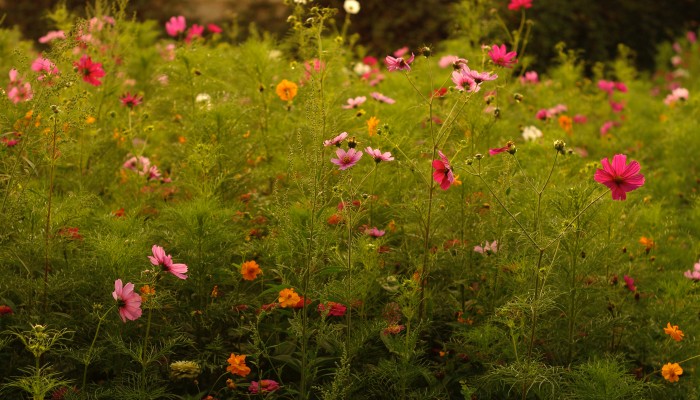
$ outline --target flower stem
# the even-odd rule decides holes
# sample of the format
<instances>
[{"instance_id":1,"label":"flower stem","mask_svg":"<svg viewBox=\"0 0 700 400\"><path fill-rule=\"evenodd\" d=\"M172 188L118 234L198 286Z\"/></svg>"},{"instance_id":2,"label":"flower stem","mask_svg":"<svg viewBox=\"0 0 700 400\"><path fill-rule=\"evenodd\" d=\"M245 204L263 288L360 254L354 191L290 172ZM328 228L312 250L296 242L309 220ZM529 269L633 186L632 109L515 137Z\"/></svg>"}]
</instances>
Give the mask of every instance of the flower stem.
<instances>
[{"instance_id":1,"label":"flower stem","mask_svg":"<svg viewBox=\"0 0 700 400\"><path fill-rule=\"evenodd\" d=\"M112 310L115 306L114 305L108 309L99 319L95 334L91 343L90 347L87 352L85 358L85 367L83 373L82 387L85 391L87 376L88 368L91 362L92 351L96 342L102 323L106 317Z\"/></svg>"}]
</instances>

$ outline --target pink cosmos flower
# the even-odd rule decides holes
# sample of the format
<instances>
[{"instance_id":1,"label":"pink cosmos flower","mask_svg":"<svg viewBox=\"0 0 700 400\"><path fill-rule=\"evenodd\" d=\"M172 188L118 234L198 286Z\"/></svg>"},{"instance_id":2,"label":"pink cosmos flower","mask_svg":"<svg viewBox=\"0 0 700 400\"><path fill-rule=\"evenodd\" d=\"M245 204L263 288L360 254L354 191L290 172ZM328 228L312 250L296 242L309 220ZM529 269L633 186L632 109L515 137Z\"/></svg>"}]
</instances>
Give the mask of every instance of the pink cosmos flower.
<instances>
[{"instance_id":1,"label":"pink cosmos flower","mask_svg":"<svg viewBox=\"0 0 700 400\"><path fill-rule=\"evenodd\" d=\"M187 274L188 269L187 265L183 264L174 264L170 255L167 255L162 247L153 244L152 248L153 256L148 256L151 262L155 266L161 266L164 271L171 273L180 279L187 279L186 272Z\"/></svg>"},{"instance_id":2,"label":"pink cosmos flower","mask_svg":"<svg viewBox=\"0 0 700 400\"><path fill-rule=\"evenodd\" d=\"M88 83L95 86L99 86L103 83L98 79L105 76L105 73L102 67L102 63L94 63L89 56L83 55L79 61L74 63L74 65L82 76L83 80Z\"/></svg>"},{"instance_id":3,"label":"pink cosmos flower","mask_svg":"<svg viewBox=\"0 0 700 400\"><path fill-rule=\"evenodd\" d=\"M515 51L507 52L505 44L501 45L493 45L491 49L488 54L494 64L507 68L512 68L513 64L518 63L516 58L517 54Z\"/></svg>"},{"instance_id":4,"label":"pink cosmos flower","mask_svg":"<svg viewBox=\"0 0 700 400\"><path fill-rule=\"evenodd\" d=\"M147 180L157 180L162 178L162 176L157 166L154 165L149 168L148 173ZM180 278L183 279L185 278Z\"/></svg>"},{"instance_id":5,"label":"pink cosmos flower","mask_svg":"<svg viewBox=\"0 0 700 400\"><path fill-rule=\"evenodd\" d=\"M540 120L546 120L552 117L547 109L539 109L536 114L536 118Z\"/></svg>"},{"instance_id":6,"label":"pink cosmos flower","mask_svg":"<svg viewBox=\"0 0 700 400\"><path fill-rule=\"evenodd\" d=\"M587 118L586 116L581 114L578 114L573 117L573 122L579 124L584 124L587 122Z\"/></svg>"},{"instance_id":7,"label":"pink cosmos flower","mask_svg":"<svg viewBox=\"0 0 700 400\"><path fill-rule=\"evenodd\" d=\"M607 121L601 126L600 131L601 136L603 136L607 134L616 124L614 121Z\"/></svg>"},{"instance_id":8,"label":"pink cosmos flower","mask_svg":"<svg viewBox=\"0 0 700 400\"><path fill-rule=\"evenodd\" d=\"M641 167L637 161L633 161L627 165L626 155L620 154L616 154L613 158L612 165L607 158L600 160L604 169L597 169L594 178L597 182L601 183L611 189L613 200L626 200L626 193L635 190L645 184L645 179L643 175L639 173Z\"/></svg>"},{"instance_id":9,"label":"pink cosmos flower","mask_svg":"<svg viewBox=\"0 0 700 400\"><path fill-rule=\"evenodd\" d=\"M193 24L189 29L187 33L187 35L185 39L185 42L189 43L195 38L201 38L205 28L202 26L197 24Z\"/></svg>"},{"instance_id":10,"label":"pink cosmos flower","mask_svg":"<svg viewBox=\"0 0 700 400\"><path fill-rule=\"evenodd\" d=\"M539 79L538 74L536 71L527 71L521 78L521 83L525 84L529 83L531 84L535 84L539 83Z\"/></svg>"},{"instance_id":11,"label":"pink cosmos flower","mask_svg":"<svg viewBox=\"0 0 700 400\"><path fill-rule=\"evenodd\" d=\"M340 147L340 145L345 138L347 138L348 134L347 132L342 132L341 134L330 140L325 140L322 144L326 147L333 145Z\"/></svg>"},{"instance_id":12,"label":"pink cosmos flower","mask_svg":"<svg viewBox=\"0 0 700 400\"><path fill-rule=\"evenodd\" d=\"M626 93L628 90L627 86L624 83L620 82L615 82L614 85L615 89L622 93Z\"/></svg>"},{"instance_id":13,"label":"pink cosmos flower","mask_svg":"<svg viewBox=\"0 0 700 400\"><path fill-rule=\"evenodd\" d=\"M624 110L624 106L625 106L623 102L617 102L610 100L609 103L611 108L613 112L618 113Z\"/></svg>"},{"instance_id":14,"label":"pink cosmos flower","mask_svg":"<svg viewBox=\"0 0 700 400\"><path fill-rule=\"evenodd\" d=\"M475 81L464 69L460 69L452 72L452 80L458 90L462 91L473 92L478 92L480 88Z\"/></svg>"},{"instance_id":15,"label":"pink cosmos flower","mask_svg":"<svg viewBox=\"0 0 700 400\"><path fill-rule=\"evenodd\" d=\"M409 52L409 48L406 46L403 47L398 49L394 51L393 56L398 58L402 57Z\"/></svg>"},{"instance_id":16,"label":"pink cosmos flower","mask_svg":"<svg viewBox=\"0 0 700 400\"><path fill-rule=\"evenodd\" d=\"M630 291L635 292L636 292L637 289L635 285L634 284L634 279L631 277L627 275L624 275L623 280L624 278L627 287Z\"/></svg>"},{"instance_id":17,"label":"pink cosmos flower","mask_svg":"<svg viewBox=\"0 0 700 400\"><path fill-rule=\"evenodd\" d=\"M261 393L263 394L272 392L277 390L281 387L276 381L264 379L259 381L251 381L249 388L249 392L252 394L256 394Z\"/></svg>"},{"instance_id":18,"label":"pink cosmos flower","mask_svg":"<svg viewBox=\"0 0 700 400\"><path fill-rule=\"evenodd\" d=\"M562 104L559 104L549 109L549 112L553 115L557 115L568 111L568 107L566 105Z\"/></svg>"},{"instance_id":19,"label":"pink cosmos flower","mask_svg":"<svg viewBox=\"0 0 700 400\"><path fill-rule=\"evenodd\" d=\"M498 244L497 240L494 240L490 245L488 241L487 240L483 246L479 245L475 246L474 249L475 252L482 254L490 255L491 254L497 253L498 249Z\"/></svg>"},{"instance_id":20,"label":"pink cosmos flower","mask_svg":"<svg viewBox=\"0 0 700 400\"><path fill-rule=\"evenodd\" d=\"M211 23L207 25L207 29L212 33L217 34L219 34L223 32L222 28L215 24L211 24Z\"/></svg>"},{"instance_id":21,"label":"pink cosmos flower","mask_svg":"<svg viewBox=\"0 0 700 400\"><path fill-rule=\"evenodd\" d=\"M133 156L124 163L122 167L133 171L138 171L142 176L149 171L150 167L150 161L147 157L141 156Z\"/></svg>"},{"instance_id":22,"label":"pink cosmos flower","mask_svg":"<svg viewBox=\"0 0 700 400\"><path fill-rule=\"evenodd\" d=\"M381 150L377 149L373 149L370 147L366 147L365 150L367 154L374 158L375 162L380 163L378 162L384 161L388 162L389 161L393 161L394 159L391 153L389 152L382 153Z\"/></svg>"},{"instance_id":23,"label":"pink cosmos flower","mask_svg":"<svg viewBox=\"0 0 700 400\"><path fill-rule=\"evenodd\" d=\"M360 97L351 98L347 99L347 104L343 105L342 108L345 109L352 109L356 108L366 102L366 96L358 96Z\"/></svg>"},{"instance_id":24,"label":"pink cosmos flower","mask_svg":"<svg viewBox=\"0 0 700 400\"><path fill-rule=\"evenodd\" d=\"M12 68L9 72L10 81L7 90L7 94L9 99L15 104L25 101L30 101L33 97L33 93L29 82L25 82L20 78L17 70Z\"/></svg>"},{"instance_id":25,"label":"pink cosmos flower","mask_svg":"<svg viewBox=\"0 0 700 400\"><path fill-rule=\"evenodd\" d=\"M338 158L334 159L331 159L331 162L339 166L339 170L345 170L355 165L359 160L362 156L363 153L352 148L348 149L348 151L339 148L335 151Z\"/></svg>"},{"instance_id":26,"label":"pink cosmos flower","mask_svg":"<svg viewBox=\"0 0 700 400\"><path fill-rule=\"evenodd\" d=\"M39 38L38 41L43 44L48 43L54 40L61 39L66 39L65 32L61 30L56 30L58 31L50 31L45 35Z\"/></svg>"},{"instance_id":27,"label":"pink cosmos flower","mask_svg":"<svg viewBox=\"0 0 700 400\"><path fill-rule=\"evenodd\" d=\"M687 270L684 274L685 277L696 281L700 281L700 261L696 263L695 263L692 272L691 270Z\"/></svg>"},{"instance_id":28,"label":"pink cosmos flower","mask_svg":"<svg viewBox=\"0 0 700 400\"><path fill-rule=\"evenodd\" d=\"M122 105L128 107L132 109L136 106L142 103L143 97L139 95L133 95L129 92L127 92L119 98Z\"/></svg>"},{"instance_id":29,"label":"pink cosmos flower","mask_svg":"<svg viewBox=\"0 0 700 400\"><path fill-rule=\"evenodd\" d=\"M687 89L680 87L673 89L672 93L667 96L664 100L665 105L671 105L675 103L680 100L687 101L689 96L689 92Z\"/></svg>"},{"instance_id":30,"label":"pink cosmos flower","mask_svg":"<svg viewBox=\"0 0 700 400\"><path fill-rule=\"evenodd\" d=\"M508 6L508 9L516 11L522 8L531 8L532 6L532 0L511 0Z\"/></svg>"},{"instance_id":31,"label":"pink cosmos flower","mask_svg":"<svg viewBox=\"0 0 700 400\"><path fill-rule=\"evenodd\" d=\"M697 36L695 32L693 31L688 31L686 35L687 40L692 44L694 44L697 40Z\"/></svg>"},{"instance_id":32,"label":"pink cosmos flower","mask_svg":"<svg viewBox=\"0 0 700 400\"><path fill-rule=\"evenodd\" d=\"M458 56L452 55L448 55L441 57L441 58L438 63L438 65L442 68L446 68L452 66L454 62L456 62L459 58Z\"/></svg>"},{"instance_id":33,"label":"pink cosmos flower","mask_svg":"<svg viewBox=\"0 0 700 400\"><path fill-rule=\"evenodd\" d=\"M372 66L376 65L378 62L377 58L376 58L372 56L367 56L363 58L362 62L367 65Z\"/></svg>"},{"instance_id":34,"label":"pink cosmos flower","mask_svg":"<svg viewBox=\"0 0 700 400\"><path fill-rule=\"evenodd\" d=\"M378 92L372 92L370 95L371 97L380 102L382 102L388 104L393 104L397 101L393 99Z\"/></svg>"},{"instance_id":35,"label":"pink cosmos flower","mask_svg":"<svg viewBox=\"0 0 700 400\"><path fill-rule=\"evenodd\" d=\"M336 316L341 317L345 315L347 307L339 303L329 301L325 303L320 303L317 308L319 313L324 313L328 309L328 316Z\"/></svg>"},{"instance_id":36,"label":"pink cosmos flower","mask_svg":"<svg viewBox=\"0 0 700 400\"><path fill-rule=\"evenodd\" d=\"M39 73L37 80L42 81L48 77L50 81L51 75L58 75L59 71L54 63L48 59L44 58L41 56L34 60L31 66L32 70Z\"/></svg>"},{"instance_id":37,"label":"pink cosmos flower","mask_svg":"<svg viewBox=\"0 0 700 400\"><path fill-rule=\"evenodd\" d=\"M410 64L414 61L415 55L412 53L410 58L407 60L401 57L396 58L390 56L386 56L385 61L388 71L400 71L398 70L411 71Z\"/></svg>"},{"instance_id":38,"label":"pink cosmos flower","mask_svg":"<svg viewBox=\"0 0 700 400\"><path fill-rule=\"evenodd\" d=\"M377 238L384 236L386 232L383 230L379 230L378 228L374 227L370 228L368 228L365 230L365 234L372 237Z\"/></svg>"},{"instance_id":39,"label":"pink cosmos flower","mask_svg":"<svg viewBox=\"0 0 700 400\"><path fill-rule=\"evenodd\" d=\"M132 321L141 317L142 311L140 307L142 299L140 295L134 292L134 284L130 282L125 285L124 286L121 279L117 279L114 284L115 289L112 294L114 298L117 302L121 319L125 324L127 319Z\"/></svg>"},{"instance_id":40,"label":"pink cosmos flower","mask_svg":"<svg viewBox=\"0 0 700 400\"><path fill-rule=\"evenodd\" d=\"M598 88L606 92L610 95L612 95L615 88L615 83L612 81L603 80L599 80L598 83Z\"/></svg>"},{"instance_id":41,"label":"pink cosmos flower","mask_svg":"<svg viewBox=\"0 0 700 400\"><path fill-rule=\"evenodd\" d=\"M447 158L442 152L438 150L438 154L441 160L432 160L432 166L434 170L433 175L434 180L440 184L441 189L446 190L451 186L455 179L454 174Z\"/></svg>"},{"instance_id":42,"label":"pink cosmos flower","mask_svg":"<svg viewBox=\"0 0 700 400\"><path fill-rule=\"evenodd\" d=\"M489 149L489 155L492 156L505 152L509 151L512 145L513 144L509 143L505 146L500 148L497 148Z\"/></svg>"},{"instance_id":43,"label":"pink cosmos flower","mask_svg":"<svg viewBox=\"0 0 700 400\"><path fill-rule=\"evenodd\" d=\"M184 16L173 16L165 25L167 34L172 37L176 37L180 33L185 32L186 26L186 21Z\"/></svg>"}]
</instances>

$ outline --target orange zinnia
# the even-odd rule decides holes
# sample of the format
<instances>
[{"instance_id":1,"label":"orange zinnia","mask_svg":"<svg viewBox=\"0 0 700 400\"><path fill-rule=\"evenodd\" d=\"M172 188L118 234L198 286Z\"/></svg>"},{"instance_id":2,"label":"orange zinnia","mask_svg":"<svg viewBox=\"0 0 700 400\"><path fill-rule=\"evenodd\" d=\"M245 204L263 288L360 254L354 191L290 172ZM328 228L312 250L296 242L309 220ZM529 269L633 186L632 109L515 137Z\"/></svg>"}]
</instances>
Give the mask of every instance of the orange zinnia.
<instances>
[{"instance_id":1,"label":"orange zinnia","mask_svg":"<svg viewBox=\"0 0 700 400\"><path fill-rule=\"evenodd\" d=\"M236 355L232 352L230 358L227 360L229 364L226 370L232 373L232 374L237 375L244 377L248 375L252 371L245 363L246 355Z\"/></svg>"},{"instance_id":2,"label":"orange zinnia","mask_svg":"<svg viewBox=\"0 0 700 400\"><path fill-rule=\"evenodd\" d=\"M671 336L671 338L677 341L681 341L684 335L684 334L680 329L679 330L677 325L670 326L672 325L668 321L667 326L664 330L665 334L667 334Z\"/></svg>"},{"instance_id":3,"label":"orange zinnia","mask_svg":"<svg viewBox=\"0 0 700 400\"><path fill-rule=\"evenodd\" d=\"M251 281L255 279L260 274L262 274L262 271L259 266L255 261L246 261L241 266L241 272L243 279Z\"/></svg>"},{"instance_id":4,"label":"orange zinnia","mask_svg":"<svg viewBox=\"0 0 700 400\"><path fill-rule=\"evenodd\" d=\"M678 363L668 363L662 367L662 374L664 378L670 382L675 382L679 381L679 376L683 374L683 370Z\"/></svg>"},{"instance_id":5,"label":"orange zinnia","mask_svg":"<svg viewBox=\"0 0 700 400\"><path fill-rule=\"evenodd\" d=\"M297 85L294 83L285 79L284 79L276 86L276 93L282 101L291 101L296 96L297 92Z\"/></svg>"},{"instance_id":6,"label":"orange zinnia","mask_svg":"<svg viewBox=\"0 0 700 400\"><path fill-rule=\"evenodd\" d=\"M569 117L565 115L563 115L558 118L558 122L561 128L569 135L573 134L573 129L572 118Z\"/></svg>"},{"instance_id":7,"label":"orange zinnia","mask_svg":"<svg viewBox=\"0 0 700 400\"><path fill-rule=\"evenodd\" d=\"M380 121L374 116L373 116L367 120L368 133L370 137L375 135L376 133L377 135L377 129Z\"/></svg>"},{"instance_id":8,"label":"orange zinnia","mask_svg":"<svg viewBox=\"0 0 700 400\"><path fill-rule=\"evenodd\" d=\"M295 292L293 288L289 288L287 289L283 289L279 294L279 299L280 306L284 308L289 307L294 307L298 304L301 299L301 297Z\"/></svg>"}]
</instances>

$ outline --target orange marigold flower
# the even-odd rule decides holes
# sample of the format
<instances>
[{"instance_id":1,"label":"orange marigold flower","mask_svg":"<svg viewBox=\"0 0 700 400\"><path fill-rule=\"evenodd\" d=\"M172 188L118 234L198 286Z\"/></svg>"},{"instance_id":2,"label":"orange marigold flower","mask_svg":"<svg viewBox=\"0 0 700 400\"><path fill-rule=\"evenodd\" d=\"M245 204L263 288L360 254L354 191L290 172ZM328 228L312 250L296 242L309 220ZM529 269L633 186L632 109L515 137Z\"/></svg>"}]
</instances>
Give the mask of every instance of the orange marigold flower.
<instances>
[{"instance_id":1,"label":"orange marigold flower","mask_svg":"<svg viewBox=\"0 0 700 400\"><path fill-rule=\"evenodd\" d=\"M276 86L276 93L282 101L291 101L297 94L297 89L298 91L297 85L293 82L284 79Z\"/></svg>"},{"instance_id":2,"label":"orange marigold flower","mask_svg":"<svg viewBox=\"0 0 700 400\"><path fill-rule=\"evenodd\" d=\"M262 274L262 271L259 266L255 261L246 261L241 266L241 272L243 279L251 281L255 279L260 274Z\"/></svg>"},{"instance_id":3,"label":"orange marigold flower","mask_svg":"<svg viewBox=\"0 0 700 400\"><path fill-rule=\"evenodd\" d=\"M297 294L293 288L289 288L287 289L283 289L279 294L279 299L280 306L284 308L289 307L294 307L298 304L301 299L301 297Z\"/></svg>"},{"instance_id":4,"label":"orange marigold flower","mask_svg":"<svg viewBox=\"0 0 700 400\"><path fill-rule=\"evenodd\" d=\"M684 334L680 329L679 330L677 324L672 326L669 321L666 328L664 328L664 333L670 335L671 338L677 341L681 341L684 336Z\"/></svg>"},{"instance_id":5,"label":"orange marigold flower","mask_svg":"<svg viewBox=\"0 0 700 400\"><path fill-rule=\"evenodd\" d=\"M252 371L245 363L246 355L236 355L232 352L230 358L227 360L229 364L226 370L232 373L232 374L237 375L244 377L248 375Z\"/></svg>"},{"instance_id":6,"label":"orange marigold flower","mask_svg":"<svg viewBox=\"0 0 700 400\"><path fill-rule=\"evenodd\" d=\"M558 122L561 128L570 136L573 132L573 123L572 118L568 117L570 116L563 115L558 118Z\"/></svg>"},{"instance_id":7,"label":"orange marigold flower","mask_svg":"<svg viewBox=\"0 0 700 400\"><path fill-rule=\"evenodd\" d=\"M370 137L375 135L376 133L377 135L377 130L380 120L374 116L373 116L367 120L368 133Z\"/></svg>"},{"instance_id":8,"label":"orange marigold flower","mask_svg":"<svg viewBox=\"0 0 700 400\"><path fill-rule=\"evenodd\" d=\"M155 288L154 288L149 285L143 285L139 290L141 294L145 297L147 297L156 293Z\"/></svg>"},{"instance_id":9,"label":"orange marigold flower","mask_svg":"<svg viewBox=\"0 0 700 400\"><path fill-rule=\"evenodd\" d=\"M639 243L643 245L645 247L645 251L648 253L655 245L654 241L651 239L646 237L642 237L639 239Z\"/></svg>"},{"instance_id":10,"label":"orange marigold flower","mask_svg":"<svg viewBox=\"0 0 700 400\"><path fill-rule=\"evenodd\" d=\"M679 376L683 374L683 370L678 363L668 363L662 367L662 374L664 378L670 382L675 382L679 381Z\"/></svg>"}]
</instances>

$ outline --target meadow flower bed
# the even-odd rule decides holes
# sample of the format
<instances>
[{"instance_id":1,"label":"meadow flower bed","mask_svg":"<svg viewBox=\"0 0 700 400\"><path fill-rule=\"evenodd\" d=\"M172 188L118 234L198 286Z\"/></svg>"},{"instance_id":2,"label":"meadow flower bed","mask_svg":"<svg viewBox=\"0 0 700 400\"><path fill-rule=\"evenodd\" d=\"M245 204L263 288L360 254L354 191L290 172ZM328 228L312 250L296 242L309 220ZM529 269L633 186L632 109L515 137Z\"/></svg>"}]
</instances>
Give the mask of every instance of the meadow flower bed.
<instances>
[{"instance_id":1,"label":"meadow flower bed","mask_svg":"<svg viewBox=\"0 0 700 400\"><path fill-rule=\"evenodd\" d=\"M304 1L289 2L289 34L278 41L254 30L246 41L235 41L234 27L192 22L175 15L164 26L125 15L122 4L96 3L86 21L55 10L50 14L56 27L36 44L23 41L15 30L0 30L0 71L4 71L0 141L0 333L0 396L10 399L222 399L247 398L350 399L619 399L699 397L698 303L700 214L697 128L700 51L695 32L659 48L658 74L637 73L624 45L614 63L593 66L592 78L584 76L583 60L562 44L548 71L532 71L526 66L536 55L528 54L531 0L494 4L467 2L455 8L455 23L462 28L453 39L430 47L413 43L391 54L369 54L349 32L353 19L363 17L360 2L348 0L340 10L321 8ZM507 26L502 16L521 15L518 26Z\"/></svg>"}]
</instances>

